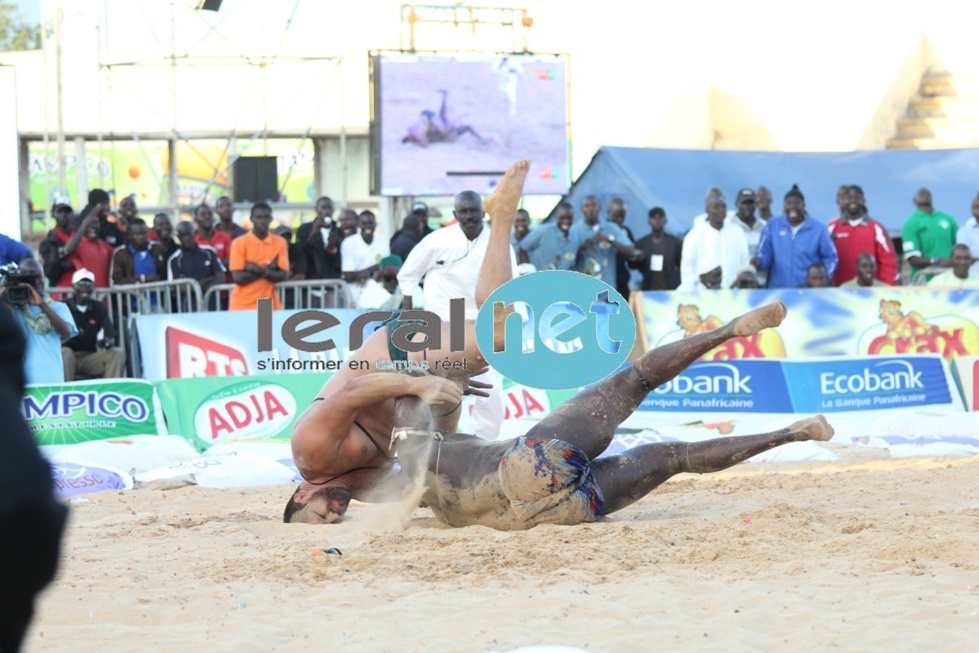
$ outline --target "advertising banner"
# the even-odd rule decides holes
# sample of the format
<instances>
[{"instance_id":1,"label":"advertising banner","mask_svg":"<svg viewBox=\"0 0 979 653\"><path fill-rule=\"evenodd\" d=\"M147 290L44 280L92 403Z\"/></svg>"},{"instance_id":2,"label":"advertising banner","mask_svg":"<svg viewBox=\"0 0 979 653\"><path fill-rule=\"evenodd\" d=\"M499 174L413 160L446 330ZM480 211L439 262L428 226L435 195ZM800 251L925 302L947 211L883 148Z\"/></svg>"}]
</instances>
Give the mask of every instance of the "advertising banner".
<instances>
[{"instance_id":1,"label":"advertising banner","mask_svg":"<svg viewBox=\"0 0 979 653\"><path fill-rule=\"evenodd\" d=\"M637 316L640 333L639 340L649 349L714 329L751 309L776 300L784 302L789 309L787 319L776 329L768 329L750 338L736 338L706 354L701 360L760 359L800 359L809 357L920 354L937 354L945 358L979 354L979 290L940 291L914 287L880 287L869 289L847 290L834 288L819 289L739 290L728 292L643 292Z\"/></svg>"},{"instance_id":2,"label":"advertising banner","mask_svg":"<svg viewBox=\"0 0 979 653\"><path fill-rule=\"evenodd\" d=\"M639 411L706 411L791 413L793 409L784 372L780 361L756 360L737 360L725 362L697 362L672 380L658 387L645 398L640 406Z\"/></svg>"},{"instance_id":3,"label":"advertising banner","mask_svg":"<svg viewBox=\"0 0 979 653\"><path fill-rule=\"evenodd\" d=\"M792 407L796 413L831 412L927 406L944 406L962 410L961 400L943 360L938 356L919 356L915 357L869 357L851 359L795 362L787 361L782 363L792 400Z\"/></svg>"},{"instance_id":4,"label":"advertising banner","mask_svg":"<svg viewBox=\"0 0 979 653\"><path fill-rule=\"evenodd\" d=\"M754 360L732 360L695 363L677 377L654 390L641 404L639 410L645 412L797 413L802 414L939 406L958 411L963 410L961 399L944 360L939 355L926 356L845 358L802 361Z\"/></svg>"},{"instance_id":5,"label":"advertising banner","mask_svg":"<svg viewBox=\"0 0 979 653\"><path fill-rule=\"evenodd\" d=\"M158 391L168 422L169 431L187 438L201 452L214 444L247 440L289 439L296 416L305 411L331 374L326 372L300 375L266 375L243 378L204 378L167 380L158 383Z\"/></svg>"},{"instance_id":6,"label":"advertising banner","mask_svg":"<svg viewBox=\"0 0 979 653\"><path fill-rule=\"evenodd\" d=\"M350 328L353 320L365 311L350 309L330 309L326 312L337 320L338 324L307 337L310 342L333 341L334 347L322 352L300 351L288 345L282 337L283 326L289 318L300 311L272 311L270 319L271 346L268 351L259 351L259 315L257 311L243 311L161 315L139 315L135 320L144 378L153 381L176 378L239 376L258 374L287 374L299 372L334 372L350 355ZM364 326L365 340L380 323L374 322Z\"/></svg>"},{"instance_id":7,"label":"advertising banner","mask_svg":"<svg viewBox=\"0 0 979 653\"><path fill-rule=\"evenodd\" d=\"M961 387L967 410L972 411L979 410L979 356L970 356L966 357L960 357L955 360L955 368L960 386Z\"/></svg>"},{"instance_id":8,"label":"advertising banner","mask_svg":"<svg viewBox=\"0 0 979 653\"><path fill-rule=\"evenodd\" d=\"M22 400L21 411L28 426L39 445L67 445L90 441L141 435L166 435L166 429L160 404L153 384L140 380L120 380L116 381L90 381L65 384L28 386Z\"/></svg>"}]
</instances>

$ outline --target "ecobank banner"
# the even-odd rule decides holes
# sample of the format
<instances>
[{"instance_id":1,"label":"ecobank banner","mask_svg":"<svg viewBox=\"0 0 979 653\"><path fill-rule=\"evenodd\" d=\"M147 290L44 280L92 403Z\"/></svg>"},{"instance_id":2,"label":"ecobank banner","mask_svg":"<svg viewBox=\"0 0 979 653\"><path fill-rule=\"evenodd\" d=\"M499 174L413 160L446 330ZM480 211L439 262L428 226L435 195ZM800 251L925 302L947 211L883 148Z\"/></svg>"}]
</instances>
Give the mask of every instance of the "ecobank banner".
<instances>
[{"instance_id":1,"label":"ecobank banner","mask_svg":"<svg viewBox=\"0 0 979 653\"><path fill-rule=\"evenodd\" d=\"M39 445L67 445L96 440L143 435L166 435L166 429L160 403L153 384L142 380L121 380L117 381L92 381L64 384L28 386L22 399L21 413Z\"/></svg>"},{"instance_id":2,"label":"ecobank banner","mask_svg":"<svg viewBox=\"0 0 979 653\"><path fill-rule=\"evenodd\" d=\"M331 373L314 373L301 375L267 375L244 378L206 378L166 380L157 384L159 394L167 419L170 433L184 436L202 451L216 444L234 441L288 439L297 416L308 408Z\"/></svg>"},{"instance_id":3,"label":"ecobank banner","mask_svg":"<svg viewBox=\"0 0 979 653\"><path fill-rule=\"evenodd\" d=\"M925 356L840 358L807 361L735 360L695 363L674 379L656 388L641 404L639 411L753 413L811 413L939 406L956 411L963 410L962 401L945 361L939 355Z\"/></svg>"},{"instance_id":4,"label":"ecobank banner","mask_svg":"<svg viewBox=\"0 0 979 653\"><path fill-rule=\"evenodd\" d=\"M258 374L334 371L350 356L350 332L353 321L365 311L350 309L322 309L323 313L335 318L335 325L307 337L310 342L333 341L333 347L323 352L304 352L288 345L283 337L283 328L300 329L312 323L290 323L289 319L301 311L270 311L262 315L257 311L235 311L158 315L139 315L135 320L144 379L155 381L177 378L242 376ZM259 328L270 331L272 345L265 351L259 351ZM364 324L363 337L367 338L380 323Z\"/></svg>"},{"instance_id":5,"label":"ecobank banner","mask_svg":"<svg viewBox=\"0 0 979 653\"><path fill-rule=\"evenodd\" d=\"M879 287L855 290L832 288L810 289L736 290L728 292L644 292L636 310L640 341L649 349L715 329L750 310L776 300L785 302L789 314L778 328L765 330L749 338L735 338L707 353L701 360L722 361L736 359L801 359L817 357L935 354L949 359L961 356L979 355L979 290L940 291L914 287Z\"/></svg>"}]
</instances>

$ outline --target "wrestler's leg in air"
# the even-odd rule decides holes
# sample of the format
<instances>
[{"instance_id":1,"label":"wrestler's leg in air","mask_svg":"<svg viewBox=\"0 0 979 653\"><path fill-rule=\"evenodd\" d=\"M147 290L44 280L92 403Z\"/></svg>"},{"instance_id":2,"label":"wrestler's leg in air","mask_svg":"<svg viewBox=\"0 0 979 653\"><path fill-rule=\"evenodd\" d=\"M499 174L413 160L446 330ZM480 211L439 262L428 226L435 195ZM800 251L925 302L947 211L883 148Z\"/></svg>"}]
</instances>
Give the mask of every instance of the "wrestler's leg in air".
<instances>
[{"instance_id":1,"label":"wrestler's leg in air","mask_svg":"<svg viewBox=\"0 0 979 653\"><path fill-rule=\"evenodd\" d=\"M486 254L480 268L475 294L476 306L481 306L494 291L512 278L512 269L510 257L510 234L531 162L523 160L513 164L490 195L485 198L483 205L485 212L490 216L493 225ZM447 323L442 324L441 349L409 353L410 360L429 360L434 374L451 378L467 377L488 365L477 347L474 322L466 322L463 351L450 352L451 325ZM434 360L451 361L467 360L465 370L442 369L434 370ZM507 313L493 316L497 323L493 332L500 334L501 341L505 330L504 323ZM409 320L412 313L406 312L401 316Z\"/></svg>"},{"instance_id":2,"label":"wrestler's leg in air","mask_svg":"<svg viewBox=\"0 0 979 653\"><path fill-rule=\"evenodd\" d=\"M622 454L599 459L592 463L592 470L604 496L605 514L621 509L640 499L672 476L684 472L703 474L723 470L762 452L787 443L812 440L827 441L835 433L822 414L793 423L786 428L767 434L728 437L689 443L684 442L652 443L635 447Z\"/></svg>"},{"instance_id":3,"label":"wrestler's leg in air","mask_svg":"<svg viewBox=\"0 0 979 653\"><path fill-rule=\"evenodd\" d=\"M786 306L779 301L753 310L716 329L656 348L643 355L633 365L589 387L561 406L526 433L528 437L561 439L579 448L590 458L594 459L608 447L618 426L633 413L648 393L660 385L674 378L705 353L734 337L749 337L766 328L780 325L786 314Z\"/></svg>"}]
</instances>

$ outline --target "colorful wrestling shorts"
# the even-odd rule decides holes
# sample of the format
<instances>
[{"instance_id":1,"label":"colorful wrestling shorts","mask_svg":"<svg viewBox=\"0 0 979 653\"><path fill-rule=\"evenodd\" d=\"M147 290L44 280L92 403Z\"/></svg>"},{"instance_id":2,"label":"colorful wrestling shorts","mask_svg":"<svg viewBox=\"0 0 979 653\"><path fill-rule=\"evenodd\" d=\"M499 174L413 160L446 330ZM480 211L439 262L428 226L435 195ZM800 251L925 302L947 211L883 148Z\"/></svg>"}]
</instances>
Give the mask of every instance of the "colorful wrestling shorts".
<instances>
[{"instance_id":1,"label":"colorful wrestling shorts","mask_svg":"<svg viewBox=\"0 0 979 653\"><path fill-rule=\"evenodd\" d=\"M498 471L499 480L503 491L517 517L526 523L528 528L541 523L568 525L597 520L604 511L603 495L592 472L589 459L580 449L562 440L521 437L503 456Z\"/></svg>"}]
</instances>

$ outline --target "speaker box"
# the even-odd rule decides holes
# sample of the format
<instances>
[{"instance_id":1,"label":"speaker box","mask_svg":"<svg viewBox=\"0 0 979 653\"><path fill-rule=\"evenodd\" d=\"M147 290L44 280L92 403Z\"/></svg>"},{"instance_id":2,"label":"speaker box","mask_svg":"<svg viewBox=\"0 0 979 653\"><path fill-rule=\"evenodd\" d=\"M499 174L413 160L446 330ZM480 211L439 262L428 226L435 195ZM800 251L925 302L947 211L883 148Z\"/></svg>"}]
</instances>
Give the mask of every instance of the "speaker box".
<instances>
[{"instance_id":1,"label":"speaker box","mask_svg":"<svg viewBox=\"0 0 979 653\"><path fill-rule=\"evenodd\" d=\"M240 157L233 163L233 185L235 202L256 202L260 201L275 202L279 200L277 165L277 157L271 156L261 157Z\"/></svg>"},{"instance_id":2,"label":"speaker box","mask_svg":"<svg viewBox=\"0 0 979 653\"><path fill-rule=\"evenodd\" d=\"M218 11L222 3L222 0L199 0L197 6L198 9L214 11Z\"/></svg>"}]
</instances>

